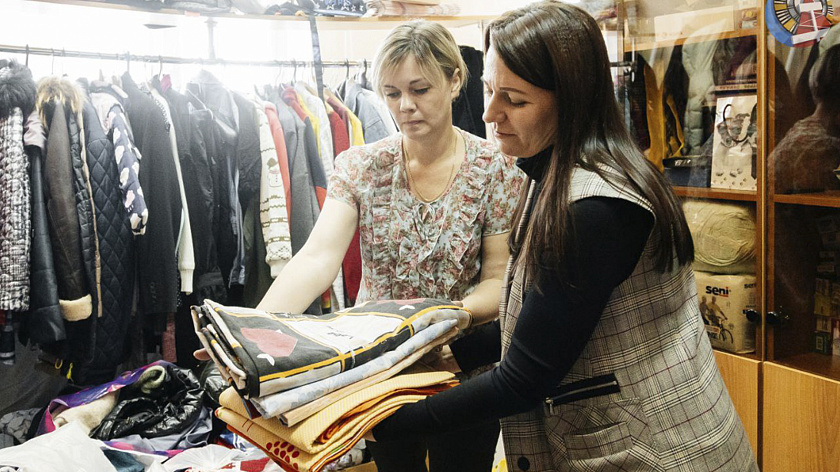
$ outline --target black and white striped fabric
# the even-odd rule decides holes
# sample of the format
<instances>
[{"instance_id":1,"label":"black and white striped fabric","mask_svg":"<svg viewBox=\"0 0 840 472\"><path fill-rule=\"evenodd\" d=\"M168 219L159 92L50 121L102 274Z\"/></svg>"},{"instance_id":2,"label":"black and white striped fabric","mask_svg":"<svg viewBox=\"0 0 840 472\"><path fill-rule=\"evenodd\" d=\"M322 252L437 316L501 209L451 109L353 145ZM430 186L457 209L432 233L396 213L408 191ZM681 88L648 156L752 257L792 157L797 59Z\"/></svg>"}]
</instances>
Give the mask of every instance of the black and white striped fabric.
<instances>
[{"instance_id":1,"label":"black and white striped fabric","mask_svg":"<svg viewBox=\"0 0 840 472\"><path fill-rule=\"evenodd\" d=\"M29 167L28 158L24 151L23 138L23 129L24 119L21 109L15 107L8 116L0 118L0 310L26 311L29 307L29 297L30 283L29 279L30 227L31 218L30 213Z\"/></svg>"}]
</instances>

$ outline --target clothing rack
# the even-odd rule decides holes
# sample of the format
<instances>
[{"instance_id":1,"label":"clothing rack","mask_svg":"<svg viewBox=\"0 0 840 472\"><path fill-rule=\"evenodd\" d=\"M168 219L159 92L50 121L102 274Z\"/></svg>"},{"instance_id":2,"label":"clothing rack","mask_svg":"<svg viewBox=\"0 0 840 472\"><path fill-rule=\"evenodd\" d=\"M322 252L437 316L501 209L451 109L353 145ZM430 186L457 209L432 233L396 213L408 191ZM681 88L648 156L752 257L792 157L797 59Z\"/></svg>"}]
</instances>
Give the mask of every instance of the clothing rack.
<instances>
[{"instance_id":1,"label":"clothing rack","mask_svg":"<svg viewBox=\"0 0 840 472\"><path fill-rule=\"evenodd\" d=\"M126 61L127 66L133 61L140 63L222 65L269 67L311 67L315 65L315 61L280 60L262 61L232 60L223 59L185 58L169 56L153 55L136 55L129 52L121 53L102 53L49 48L43 48L26 46L0 45L0 52L22 54L27 56L26 62L28 63L28 55L34 55L60 57L68 57L101 60ZM339 67L362 66L367 67L369 61L346 61L321 61L320 64L325 67Z\"/></svg>"}]
</instances>

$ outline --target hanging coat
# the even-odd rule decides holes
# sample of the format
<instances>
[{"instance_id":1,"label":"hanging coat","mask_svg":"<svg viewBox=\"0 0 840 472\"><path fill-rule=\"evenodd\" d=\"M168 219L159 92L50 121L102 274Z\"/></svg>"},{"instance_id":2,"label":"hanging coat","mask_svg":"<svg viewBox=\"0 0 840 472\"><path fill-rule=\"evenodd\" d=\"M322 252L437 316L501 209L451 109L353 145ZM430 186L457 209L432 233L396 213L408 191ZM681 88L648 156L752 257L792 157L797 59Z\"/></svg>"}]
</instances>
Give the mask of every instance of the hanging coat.
<instances>
[{"instance_id":1,"label":"hanging coat","mask_svg":"<svg viewBox=\"0 0 840 472\"><path fill-rule=\"evenodd\" d=\"M49 125L48 129L43 171L44 195L50 240L53 253L58 295L62 316L67 321L77 321L89 317L92 312L92 300L86 280L81 252L81 232L79 218L76 212L73 185L73 170L70 154L70 141L65 100L57 98L68 96L57 92L56 87L62 85L56 81L41 81L38 90L38 109L42 122ZM72 105L68 100L67 104L72 109Z\"/></svg>"},{"instance_id":2,"label":"hanging coat","mask_svg":"<svg viewBox=\"0 0 840 472\"><path fill-rule=\"evenodd\" d=\"M0 175L2 179L0 183L0 310L21 311L27 310L29 306L29 282L30 232L29 165L23 142L24 120L34 106L35 88L29 70L16 63L0 64Z\"/></svg>"},{"instance_id":3,"label":"hanging coat","mask_svg":"<svg viewBox=\"0 0 840 472\"><path fill-rule=\"evenodd\" d=\"M216 127L216 148L220 152L218 164L213 165L215 189L218 193L219 209L219 217L217 221L216 238L219 265L228 287L235 284L244 285L244 243L242 237L242 211L239 200L238 188L239 178L239 168L237 160L237 152L239 128L239 111L232 94L210 72L202 71L187 86L187 90L203 103L203 107L211 111Z\"/></svg>"},{"instance_id":4,"label":"hanging coat","mask_svg":"<svg viewBox=\"0 0 840 472\"><path fill-rule=\"evenodd\" d=\"M131 321L134 290L134 242L128 216L123 205L119 174L112 142L105 134L100 124L99 118L90 102L85 102L82 113L84 122L86 158L89 170L95 210L96 226L101 264L101 279L102 295L99 315L95 320L94 338L95 342L94 358L90 365L75 367L74 377L85 378L85 384L98 384L112 379L120 363L125 360L127 350L128 330Z\"/></svg>"},{"instance_id":5,"label":"hanging coat","mask_svg":"<svg viewBox=\"0 0 840 472\"><path fill-rule=\"evenodd\" d=\"M24 145L30 164L30 182L32 214L32 236L30 278L30 286L39 287L30 293L30 304L29 311L21 320L21 340L25 343L29 341L38 344L54 343L66 339L66 333L59 303L58 284L50 238L43 162L46 148L46 133L37 111L32 111L24 124Z\"/></svg>"},{"instance_id":6,"label":"hanging coat","mask_svg":"<svg viewBox=\"0 0 840 472\"><path fill-rule=\"evenodd\" d=\"M128 114L136 144L143 157L140 163L139 180L144 192L149 213L145 234L137 239L137 264L140 304L145 315L176 312L179 287L177 262L175 250L181 218L181 205L179 185L177 181L171 146L162 109L157 106L148 92L142 91L126 72L122 80L123 88L129 98Z\"/></svg>"}]
</instances>

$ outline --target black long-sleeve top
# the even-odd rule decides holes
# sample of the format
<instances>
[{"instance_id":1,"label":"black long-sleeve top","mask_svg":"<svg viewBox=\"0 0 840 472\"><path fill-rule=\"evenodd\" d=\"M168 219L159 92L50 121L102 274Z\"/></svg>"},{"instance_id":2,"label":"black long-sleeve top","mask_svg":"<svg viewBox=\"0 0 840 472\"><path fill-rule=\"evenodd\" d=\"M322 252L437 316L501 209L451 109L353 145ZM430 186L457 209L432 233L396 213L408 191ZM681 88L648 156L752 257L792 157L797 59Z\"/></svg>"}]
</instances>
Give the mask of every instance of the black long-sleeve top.
<instances>
[{"instance_id":1,"label":"black long-sleeve top","mask_svg":"<svg viewBox=\"0 0 840 472\"><path fill-rule=\"evenodd\" d=\"M567 282L561 282L557 269L540 268L539 289L533 288L524 293L523 304L508 351L497 367L454 388L402 408L374 428L373 435L379 441L407 439L466 428L491 419L497 419L534 409L557 387L579 356L595 328L612 291L631 274L639 259L654 223L652 213L626 200L594 196L570 204L570 217L574 231L570 233L564 260ZM452 349L463 371L498 360L500 351L500 329L497 321L452 344ZM545 157L543 153L518 164L531 178L540 182ZM487 353L486 359L474 353Z\"/></svg>"}]
</instances>

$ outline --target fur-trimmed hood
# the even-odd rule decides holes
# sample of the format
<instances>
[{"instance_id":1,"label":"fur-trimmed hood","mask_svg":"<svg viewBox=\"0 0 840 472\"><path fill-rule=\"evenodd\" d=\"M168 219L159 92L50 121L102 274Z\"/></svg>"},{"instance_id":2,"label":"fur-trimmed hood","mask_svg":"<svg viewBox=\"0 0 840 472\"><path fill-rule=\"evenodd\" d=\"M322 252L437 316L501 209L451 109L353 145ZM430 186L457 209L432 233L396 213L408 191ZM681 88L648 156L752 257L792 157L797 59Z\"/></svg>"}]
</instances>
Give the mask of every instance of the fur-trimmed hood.
<instances>
[{"instance_id":1,"label":"fur-trimmed hood","mask_svg":"<svg viewBox=\"0 0 840 472\"><path fill-rule=\"evenodd\" d=\"M0 60L0 119L9 116L14 108L20 108L24 117L28 116L34 108L36 91L35 84L32 77L31 71L25 66L15 61Z\"/></svg>"},{"instance_id":2,"label":"fur-trimmed hood","mask_svg":"<svg viewBox=\"0 0 840 472\"><path fill-rule=\"evenodd\" d=\"M35 104L39 112L42 123L46 126L50 123L56 102L61 102L66 110L76 114L81 112L85 99L84 93L76 83L66 79L53 76L42 78L38 83L36 100Z\"/></svg>"}]
</instances>

